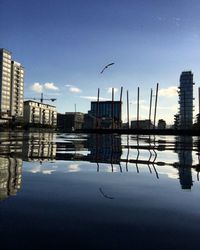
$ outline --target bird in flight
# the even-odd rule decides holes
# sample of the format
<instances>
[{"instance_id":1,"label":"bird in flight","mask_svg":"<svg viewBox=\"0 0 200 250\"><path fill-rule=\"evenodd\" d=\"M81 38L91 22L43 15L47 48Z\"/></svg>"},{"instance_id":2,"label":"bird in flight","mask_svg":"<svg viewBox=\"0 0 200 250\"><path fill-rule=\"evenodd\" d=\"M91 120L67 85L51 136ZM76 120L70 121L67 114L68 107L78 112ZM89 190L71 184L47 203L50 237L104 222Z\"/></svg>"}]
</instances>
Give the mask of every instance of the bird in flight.
<instances>
[{"instance_id":1,"label":"bird in flight","mask_svg":"<svg viewBox=\"0 0 200 250\"><path fill-rule=\"evenodd\" d=\"M111 64L106 65L100 73L102 74L104 71L106 69L110 66L114 65L114 63L109 63Z\"/></svg>"}]
</instances>

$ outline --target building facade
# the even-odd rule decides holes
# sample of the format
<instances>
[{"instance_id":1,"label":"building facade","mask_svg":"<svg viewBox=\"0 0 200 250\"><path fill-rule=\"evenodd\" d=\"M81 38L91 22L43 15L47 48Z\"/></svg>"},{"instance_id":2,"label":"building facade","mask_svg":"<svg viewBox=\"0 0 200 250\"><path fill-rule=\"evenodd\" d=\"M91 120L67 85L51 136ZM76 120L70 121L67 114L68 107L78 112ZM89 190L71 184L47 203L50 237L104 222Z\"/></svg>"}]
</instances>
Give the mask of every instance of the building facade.
<instances>
[{"instance_id":1,"label":"building facade","mask_svg":"<svg viewBox=\"0 0 200 250\"><path fill-rule=\"evenodd\" d=\"M162 119L159 119L158 124L158 129L166 129L166 121Z\"/></svg>"},{"instance_id":2,"label":"building facade","mask_svg":"<svg viewBox=\"0 0 200 250\"><path fill-rule=\"evenodd\" d=\"M148 128L152 129L153 127L153 123L152 125L151 120L147 119L146 120L142 120L136 121L138 120L131 121L131 129L150 129Z\"/></svg>"},{"instance_id":3,"label":"building facade","mask_svg":"<svg viewBox=\"0 0 200 250\"><path fill-rule=\"evenodd\" d=\"M120 128L122 123L122 102L120 101L99 101L101 102L93 101L95 102L91 102L91 110L87 113L90 115L96 118L99 126L102 128L111 128L113 125L113 128Z\"/></svg>"},{"instance_id":4,"label":"building facade","mask_svg":"<svg viewBox=\"0 0 200 250\"><path fill-rule=\"evenodd\" d=\"M84 128L83 127L84 119L84 114L80 112L67 112L64 114L57 114L57 125L58 129L65 131L71 131Z\"/></svg>"},{"instance_id":5,"label":"building facade","mask_svg":"<svg viewBox=\"0 0 200 250\"><path fill-rule=\"evenodd\" d=\"M24 85L24 69L21 65L21 64L14 61L12 61L12 56L11 52L5 49L0 49L0 118L3 119L8 119L20 117L23 117L23 107Z\"/></svg>"},{"instance_id":6,"label":"building facade","mask_svg":"<svg viewBox=\"0 0 200 250\"><path fill-rule=\"evenodd\" d=\"M14 117L23 117L23 108L24 90L24 69L21 65L21 64L14 61L12 61L11 64L11 104L11 116Z\"/></svg>"},{"instance_id":7,"label":"building facade","mask_svg":"<svg viewBox=\"0 0 200 250\"><path fill-rule=\"evenodd\" d=\"M4 49L0 49L0 118L4 118L5 119L10 117L11 115L11 108L10 104L11 98L11 52L8 52L10 51Z\"/></svg>"},{"instance_id":8,"label":"building facade","mask_svg":"<svg viewBox=\"0 0 200 250\"><path fill-rule=\"evenodd\" d=\"M182 129L188 129L192 128L193 122L193 99L194 101L193 94L193 86L194 84L193 79L193 75L191 71L183 71L180 77L179 96L179 125L178 127Z\"/></svg>"},{"instance_id":9,"label":"building facade","mask_svg":"<svg viewBox=\"0 0 200 250\"><path fill-rule=\"evenodd\" d=\"M30 100L24 102L24 122L27 124L37 124L49 126L56 127L57 123L57 114L56 107L51 105L38 102Z\"/></svg>"}]
</instances>

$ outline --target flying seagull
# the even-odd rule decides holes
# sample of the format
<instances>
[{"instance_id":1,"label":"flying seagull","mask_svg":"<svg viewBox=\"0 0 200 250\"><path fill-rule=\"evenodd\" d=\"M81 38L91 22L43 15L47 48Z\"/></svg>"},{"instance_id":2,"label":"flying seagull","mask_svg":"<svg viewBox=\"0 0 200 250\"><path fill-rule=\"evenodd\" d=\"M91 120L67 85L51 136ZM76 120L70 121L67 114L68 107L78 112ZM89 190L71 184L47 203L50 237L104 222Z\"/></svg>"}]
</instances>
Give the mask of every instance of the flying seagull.
<instances>
[{"instance_id":1,"label":"flying seagull","mask_svg":"<svg viewBox=\"0 0 200 250\"><path fill-rule=\"evenodd\" d=\"M109 63L111 64L106 65L100 73L102 74L106 68L108 68L110 66L114 65L114 63Z\"/></svg>"}]
</instances>

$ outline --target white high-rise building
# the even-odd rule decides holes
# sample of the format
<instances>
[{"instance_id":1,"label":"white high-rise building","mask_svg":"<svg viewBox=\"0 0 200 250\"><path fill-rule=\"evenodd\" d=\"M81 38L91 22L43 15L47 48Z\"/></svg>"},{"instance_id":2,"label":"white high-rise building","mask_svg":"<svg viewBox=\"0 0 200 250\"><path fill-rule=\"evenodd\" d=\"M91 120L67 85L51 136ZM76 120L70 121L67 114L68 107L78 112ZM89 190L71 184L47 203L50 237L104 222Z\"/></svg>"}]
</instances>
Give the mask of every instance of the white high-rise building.
<instances>
[{"instance_id":1,"label":"white high-rise building","mask_svg":"<svg viewBox=\"0 0 200 250\"><path fill-rule=\"evenodd\" d=\"M0 49L0 119L8 119L20 117L23 117L23 108L24 86L24 70L20 63L13 61L12 60L11 56L11 52L5 49Z\"/></svg>"},{"instance_id":2,"label":"white high-rise building","mask_svg":"<svg viewBox=\"0 0 200 250\"><path fill-rule=\"evenodd\" d=\"M14 117L22 117L23 115L23 108L24 90L24 69L21 65L21 64L14 61L12 61L11 66L11 116Z\"/></svg>"},{"instance_id":3,"label":"white high-rise building","mask_svg":"<svg viewBox=\"0 0 200 250\"><path fill-rule=\"evenodd\" d=\"M10 104L11 96L11 52L8 51L4 49L0 49L0 118L9 118L11 114L11 108Z\"/></svg>"}]
</instances>

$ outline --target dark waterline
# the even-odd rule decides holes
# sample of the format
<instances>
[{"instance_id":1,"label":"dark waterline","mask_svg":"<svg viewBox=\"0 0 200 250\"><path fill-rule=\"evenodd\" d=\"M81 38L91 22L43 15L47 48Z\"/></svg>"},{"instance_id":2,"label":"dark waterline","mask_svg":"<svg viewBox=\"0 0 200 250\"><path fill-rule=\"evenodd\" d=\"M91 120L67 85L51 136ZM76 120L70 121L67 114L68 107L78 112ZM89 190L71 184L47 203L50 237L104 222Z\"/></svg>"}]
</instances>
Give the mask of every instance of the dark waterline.
<instances>
[{"instance_id":1,"label":"dark waterline","mask_svg":"<svg viewBox=\"0 0 200 250\"><path fill-rule=\"evenodd\" d=\"M3 132L0 138L0 220L1 248L6 249L193 249L198 248L199 242L198 238L200 214L199 191L199 137L150 136L104 135L34 133L9 133Z\"/></svg>"}]
</instances>

